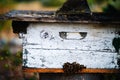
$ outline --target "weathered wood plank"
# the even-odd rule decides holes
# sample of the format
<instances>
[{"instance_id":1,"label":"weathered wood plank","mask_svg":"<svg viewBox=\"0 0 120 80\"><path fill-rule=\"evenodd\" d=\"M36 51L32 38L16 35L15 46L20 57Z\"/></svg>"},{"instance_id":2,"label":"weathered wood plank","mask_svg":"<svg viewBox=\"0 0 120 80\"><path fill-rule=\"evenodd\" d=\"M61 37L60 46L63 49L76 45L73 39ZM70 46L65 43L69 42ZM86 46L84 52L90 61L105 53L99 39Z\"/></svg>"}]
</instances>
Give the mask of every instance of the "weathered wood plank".
<instances>
[{"instance_id":1,"label":"weathered wood plank","mask_svg":"<svg viewBox=\"0 0 120 80\"><path fill-rule=\"evenodd\" d=\"M119 27L120 25L108 25L90 24L63 24L65 23L57 24L53 24L42 23L38 24L32 24L28 27L27 32L24 39L24 48L35 48L52 49L71 49L88 50L106 51L114 51L114 47L112 45L112 41L115 36L115 33L120 30ZM64 36L65 31L66 33ZM77 35L75 38L76 33ZM83 34L86 33L86 35ZM59 34L62 33L61 35Z\"/></svg>"},{"instance_id":2,"label":"weathered wood plank","mask_svg":"<svg viewBox=\"0 0 120 80\"><path fill-rule=\"evenodd\" d=\"M110 25L88 24L69 24L59 23L61 24L56 23L52 24L54 23L31 23L27 29L27 34L23 34L22 36L23 42L23 57L24 61L23 65L24 67L35 68L62 68L62 65L67 62L77 62L84 65L88 68L105 68L109 69L113 68L118 69L117 59L118 54L116 53L114 48L112 45L112 41L115 36L116 36L116 32L120 31L119 27L120 25Z\"/></svg>"},{"instance_id":3,"label":"weathered wood plank","mask_svg":"<svg viewBox=\"0 0 120 80\"><path fill-rule=\"evenodd\" d=\"M59 68L55 69L54 67L54 69L50 68L49 70L49 68L43 69L29 68L23 68L23 71L26 72L33 72L46 73L64 73L64 71L63 70ZM113 73L120 73L120 70L118 69L84 69L81 71L78 72L81 73L110 73L108 74Z\"/></svg>"},{"instance_id":4,"label":"weathered wood plank","mask_svg":"<svg viewBox=\"0 0 120 80\"><path fill-rule=\"evenodd\" d=\"M85 66L88 68L108 68L106 69L113 68L118 68L117 61L117 53L105 52L92 51L88 51L72 50L51 50L35 49L24 49L23 54L23 58L24 62L23 65L24 67L35 68L62 68L62 65L67 62L73 63L71 62L76 62Z\"/></svg>"},{"instance_id":5,"label":"weathered wood plank","mask_svg":"<svg viewBox=\"0 0 120 80\"><path fill-rule=\"evenodd\" d=\"M94 13L90 14L86 13L82 13L74 14L75 13L71 14L66 14L62 13L61 15L56 15L55 11L43 11L45 12L41 11L25 11L17 10L15 11L11 11L7 13L2 16L0 16L0 19L4 20L8 20L21 21L25 21L40 22L48 22L53 23L51 22L57 23L55 22L60 22L65 23L63 22L68 23L72 23L70 22L75 23L109 23L113 24L111 23L119 24L120 22L120 17L119 13L113 13L115 14L111 13L113 14L107 13Z\"/></svg>"}]
</instances>

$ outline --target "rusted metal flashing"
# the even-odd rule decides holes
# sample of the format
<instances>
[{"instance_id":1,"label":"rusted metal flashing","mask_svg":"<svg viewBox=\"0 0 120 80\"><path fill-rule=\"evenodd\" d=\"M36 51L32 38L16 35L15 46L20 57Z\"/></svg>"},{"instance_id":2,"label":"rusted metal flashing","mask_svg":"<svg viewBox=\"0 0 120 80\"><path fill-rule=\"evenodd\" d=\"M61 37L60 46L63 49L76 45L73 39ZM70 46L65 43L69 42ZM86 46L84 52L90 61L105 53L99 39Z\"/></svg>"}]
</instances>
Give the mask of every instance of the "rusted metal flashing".
<instances>
[{"instance_id":1,"label":"rusted metal flashing","mask_svg":"<svg viewBox=\"0 0 120 80\"><path fill-rule=\"evenodd\" d=\"M25 33L26 35L27 31L27 27L29 26L29 22L21 21L12 21L12 26L14 34L15 33Z\"/></svg>"}]
</instances>

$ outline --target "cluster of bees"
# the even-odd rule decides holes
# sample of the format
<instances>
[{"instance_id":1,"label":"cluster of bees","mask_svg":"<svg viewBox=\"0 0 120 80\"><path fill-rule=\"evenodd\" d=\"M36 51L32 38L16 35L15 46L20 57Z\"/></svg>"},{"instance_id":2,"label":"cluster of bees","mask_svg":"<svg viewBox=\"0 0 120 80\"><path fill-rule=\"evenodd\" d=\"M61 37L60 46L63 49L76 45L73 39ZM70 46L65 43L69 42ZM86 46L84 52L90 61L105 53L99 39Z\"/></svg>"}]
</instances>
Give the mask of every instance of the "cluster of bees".
<instances>
[{"instance_id":1,"label":"cluster of bees","mask_svg":"<svg viewBox=\"0 0 120 80\"><path fill-rule=\"evenodd\" d=\"M87 68L83 65L79 65L81 64L75 62L71 63L67 62L68 63L64 63L63 68L63 70L65 74L73 74L77 73L83 69Z\"/></svg>"}]
</instances>

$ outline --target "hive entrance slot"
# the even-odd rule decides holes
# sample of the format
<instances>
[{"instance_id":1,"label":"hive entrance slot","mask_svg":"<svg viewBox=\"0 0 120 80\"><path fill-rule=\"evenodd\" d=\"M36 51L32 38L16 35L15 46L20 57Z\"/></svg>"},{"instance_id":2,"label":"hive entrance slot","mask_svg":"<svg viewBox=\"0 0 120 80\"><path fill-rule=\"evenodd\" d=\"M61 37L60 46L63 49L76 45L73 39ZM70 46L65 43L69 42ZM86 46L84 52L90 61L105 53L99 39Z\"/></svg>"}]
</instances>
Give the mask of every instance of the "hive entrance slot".
<instances>
[{"instance_id":1,"label":"hive entrance slot","mask_svg":"<svg viewBox=\"0 0 120 80\"><path fill-rule=\"evenodd\" d=\"M59 36L63 39L70 40L82 40L83 39L87 36L87 32L59 32Z\"/></svg>"}]
</instances>

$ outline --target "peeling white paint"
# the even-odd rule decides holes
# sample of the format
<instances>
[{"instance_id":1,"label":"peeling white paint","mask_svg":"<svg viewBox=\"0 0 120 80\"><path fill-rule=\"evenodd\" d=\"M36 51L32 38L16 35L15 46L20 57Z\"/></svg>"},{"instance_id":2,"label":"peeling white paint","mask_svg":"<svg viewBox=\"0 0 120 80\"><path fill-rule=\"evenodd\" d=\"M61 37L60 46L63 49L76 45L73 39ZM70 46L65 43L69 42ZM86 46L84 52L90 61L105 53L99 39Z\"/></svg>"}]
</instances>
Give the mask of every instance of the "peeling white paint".
<instances>
[{"instance_id":1,"label":"peeling white paint","mask_svg":"<svg viewBox=\"0 0 120 80\"><path fill-rule=\"evenodd\" d=\"M112 41L115 36L115 32L120 30L119 27L120 26L112 25L108 25L90 24L77 24L55 23L31 23L31 24L27 29L27 34L24 34L24 38L23 43L24 43L23 48L23 59L27 61L23 66L27 67L44 68L62 68L62 65L67 62L77 62L84 65L88 68L116 68L118 67L117 62L117 53L115 53L115 50L113 46L112 45ZM63 34L61 38L60 33L61 32L65 32L68 34ZM84 36L85 35L79 35L80 31L82 33L88 33ZM27 55L26 53L27 50Z\"/></svg>"},{"instance_id":2,"label":"peeling white paint","mask_svg":"<svg viewBox=\"0 0 120 80\"><path fill-rule=\"evenodd\" d=\"M28 67L39 68L62 68L62 65L66 62L77 62L84 65L88 68L117 68L117 61L116 63L117 59L117 55L116 53L102 52L92 51L88 51L72 50L51 50L35 49L27 49L28 52L27 57L28 55L27 59L28 59L26 66Z\"/></svg>"}]
</instances>

